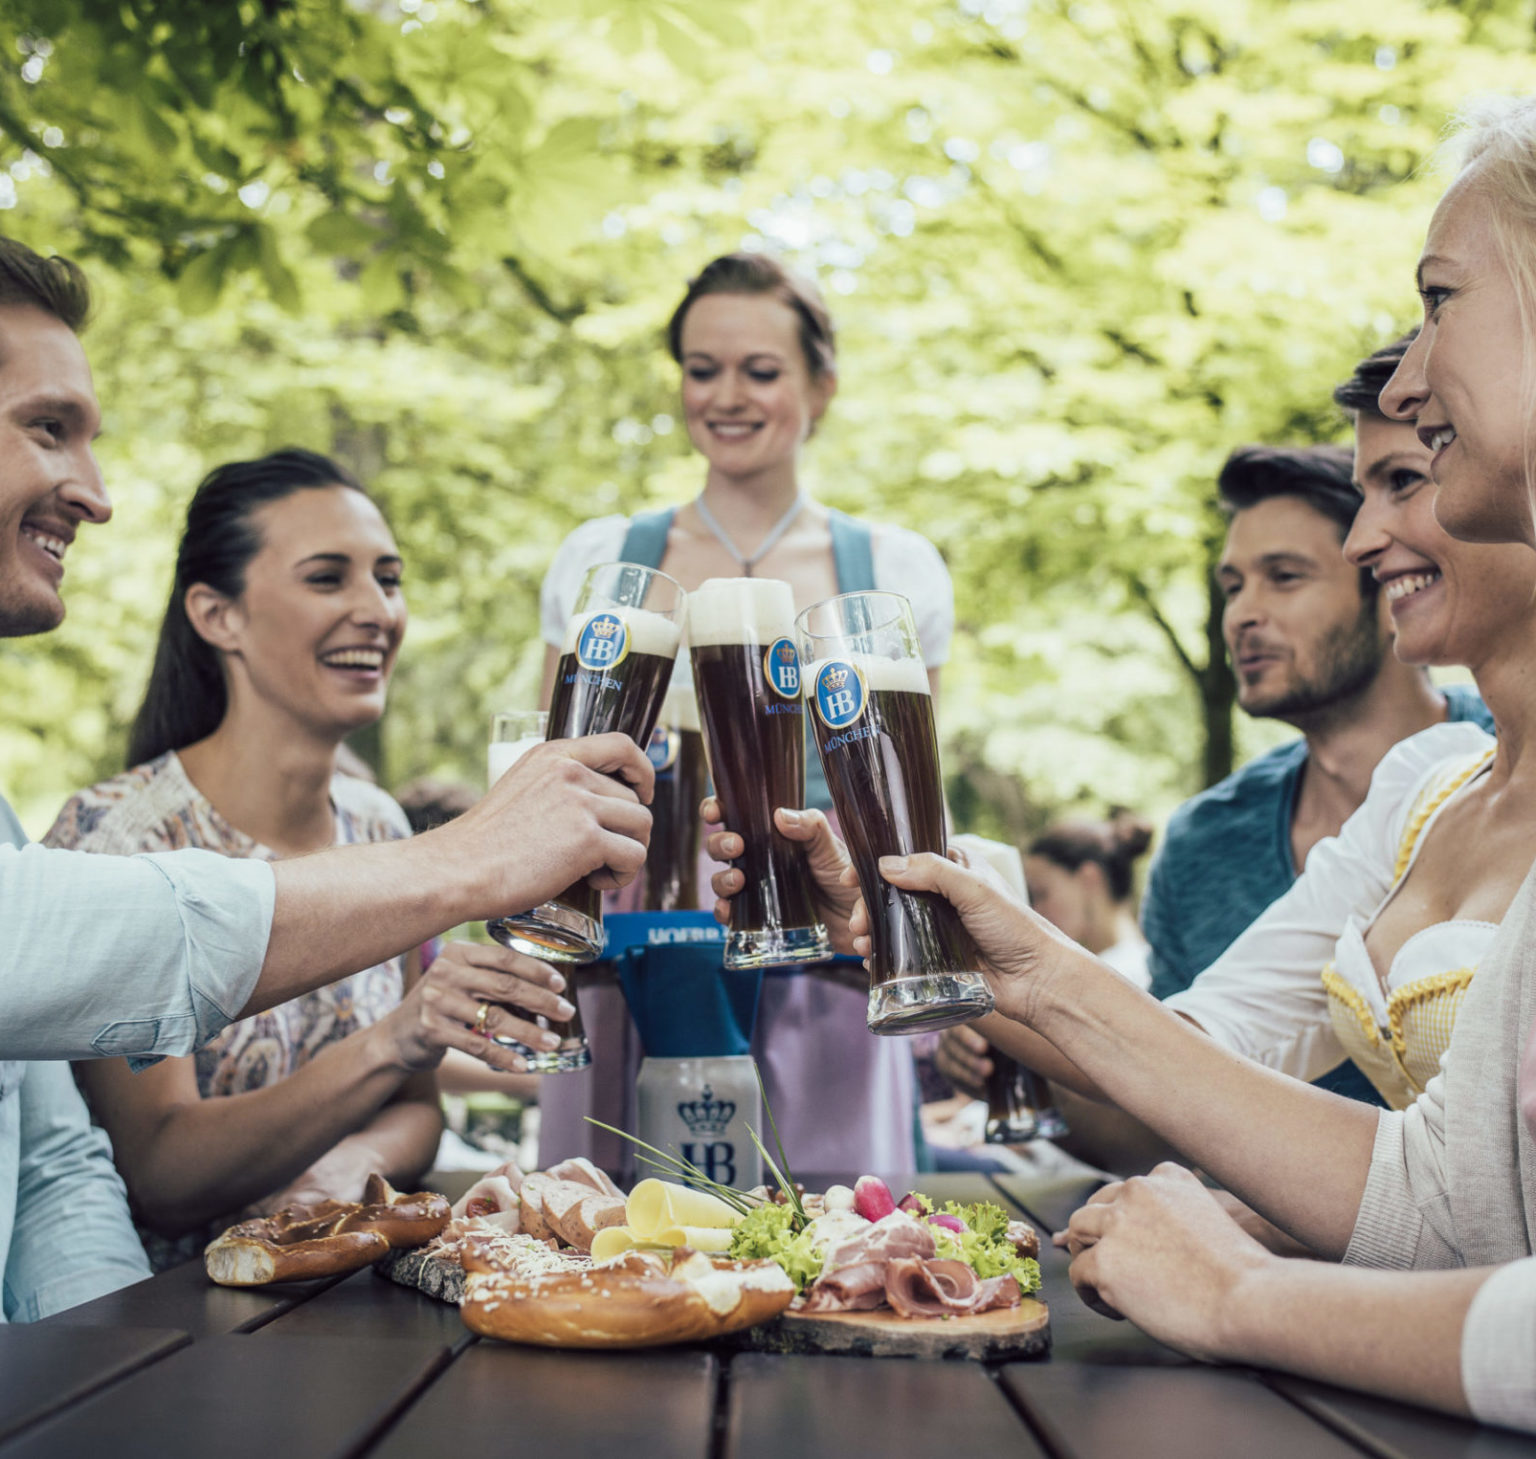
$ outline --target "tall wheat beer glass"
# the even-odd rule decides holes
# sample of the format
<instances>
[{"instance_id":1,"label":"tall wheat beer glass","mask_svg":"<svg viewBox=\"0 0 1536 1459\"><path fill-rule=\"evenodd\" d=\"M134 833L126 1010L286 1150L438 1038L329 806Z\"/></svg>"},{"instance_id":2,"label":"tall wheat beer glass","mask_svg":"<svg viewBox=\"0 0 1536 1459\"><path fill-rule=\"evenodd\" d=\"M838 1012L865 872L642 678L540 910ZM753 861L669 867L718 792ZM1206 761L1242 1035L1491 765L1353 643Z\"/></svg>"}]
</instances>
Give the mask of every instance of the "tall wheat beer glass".
<instances>
[{"instance_id":1,"label":"tall wheat beer glass","mask_svg":"<svg viewBox=\"0 0 1536 1459\"><path fill-rule=\"evenodd\" d=\"M840 595L809 608L796 619L808 720L870 916L872 942L868 1026L878 1034L906 1034L968 1022L992 1010L993 1001L969 937L952 905L935 894L900 891L879 877L878 862L882 856L946 852L945 813L930 689L909 600L891 592L865 592Z\"/></svg>"},{"instance_id":2,"label":"tall wheat beer glass","mask_svg":"<svg viewBox=\"0 0 1536 1459\"><path fill-rule=\"evenodd\" d=\"M587 574L565 635L548 716L548 739L562 739L618 731L626 733L643 749L649 744L672 673L684 618L686 596L676 581L663 573L629 563L595 565ZM494 919L486 924L491 936L505 945L547 960L582 963L599 957L604 942L600 893L583 880L531 912Z\"/></svg>"},{"instance_id":3,"label":"tall wheat beer glass","mask_svg":"<svg viewBox=\"0 0 1536 1459\"><path fill-rule=\"evenodd\" d=\"M802 701L792 591L787 583L770 579L710 579L689 596L689 643L709 765L726 824L742 837L744 850L735 863L746 879L742 892L731 900L731 924L723 960L728 969L747 969L822 961L832 955L828 934L815 913L804 850L777 831L771 818L776 807L800 808L805 798L805 713Z\"/></svg>"}]
</instances>

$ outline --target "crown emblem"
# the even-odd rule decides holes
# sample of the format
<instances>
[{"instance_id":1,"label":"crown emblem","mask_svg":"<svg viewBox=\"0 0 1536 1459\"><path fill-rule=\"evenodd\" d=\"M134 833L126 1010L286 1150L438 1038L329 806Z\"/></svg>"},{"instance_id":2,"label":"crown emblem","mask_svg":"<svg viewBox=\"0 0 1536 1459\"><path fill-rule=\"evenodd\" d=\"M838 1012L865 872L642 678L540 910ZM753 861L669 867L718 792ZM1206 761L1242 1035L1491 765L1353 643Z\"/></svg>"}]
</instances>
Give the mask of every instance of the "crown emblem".
<instances>
[{"instance_id":1,"label":"crown emblem","mask_svg":"<svg viewBox=\"0 0 1536 1459\"><path fill-rule=\"evenodd\" d=\"M677 1107L679 1116L694 1134L724 1134L735 1113L737 1104L731 1100L714 1098L711 1085L705 1084L699 1100L680 1102Z\"/></svg>"},{"instance_id":2,"label":"crown emblem","mask_svg":"<svg viewBox=\"0 0 1536 1459\"><path fill-rule=\"evenodd\" d=\"M842 668L834 667L827 670L823 675L821 679L822 686L827 689L834 690L841 689L847 681L848 671Z\"/></svg>"},{"instance_id":3,"label":"crown emblem","mask_svg":"<svg viewBox=\"0 0 1536 1459\"><path fill-rule=\"evenodd\" d=\"M609 639L622 630L623 625L619 620L612 618L600 618L591 623L590 630L593 634L602 639Z\"/></svg>"},{"instance_id":4,"label":"crown emblem","mask_svg":"<svg viewBox=\"0 0 1536 1459\"><path fill-rule=\"evenodd\" d=\"M781 644L777 652L777 656L781 663L788 664L794 662L796 656L794 647L787 642Z\"/></svg>"}]
</instances>

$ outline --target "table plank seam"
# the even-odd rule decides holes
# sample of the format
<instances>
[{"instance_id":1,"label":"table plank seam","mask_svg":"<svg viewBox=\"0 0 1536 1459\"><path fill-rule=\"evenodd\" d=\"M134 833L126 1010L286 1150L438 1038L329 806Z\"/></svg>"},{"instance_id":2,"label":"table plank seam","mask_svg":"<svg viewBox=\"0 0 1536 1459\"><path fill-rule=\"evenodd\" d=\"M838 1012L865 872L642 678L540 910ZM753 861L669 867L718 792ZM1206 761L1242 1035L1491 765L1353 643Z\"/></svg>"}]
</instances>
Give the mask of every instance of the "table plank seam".
<instances>
[{"instance_id":1,"label":"table plank seam","mask_svg":"<svg viewBox=\"0 0 1536 1459\"><path fill-rule=\"evenodd\" d=\"M1326 1403L1317 1401L1309 1396L1293 1392L1283 1380L1288 1376L1255 1369L1250 1371L1269 1390L1304 1413L1314 1421L1375 1459L1402 1459L1401 1451L1378 1440L1345 1416L1337 1413Z\"/></svg>"},{"instance_id":2,"label":"table plank seam","mask_svg":"<svg viewBox=\"0 0 1536 1459\"><path fill-rule=\"evenodd\" d=\"M1027 1431L1051 1459L1072 1459L1071 1451L1060 1444L1054 1431L1031 1411L1027 1403L1013 1392L1008 1385L1002 1382L1001 1365L984 1364L982 1370Z\"/></svg>"},{"instance_id":3,"label":"table plank seam","mask_svg":"<svg viewBox=\"0 0 1536 1459\"><path fill-rule=\"evenodd\" d=\"M716 1356L714 1363L714 1392L712 1400L709 1438L707 1450L708 1459L729 1459L730 1400L731 1396L733 1354L725 1353Z\"/></svg>"},{"instance_id":4,"label":"table plank seam","mask_svg":"<svg viewBox=\"0 0 1536 1459\"><path fill-rule=\"evenodd\" d=\"M445 1346L439 1349L435 1358L422 1372L418 1379L399 1396L360 1439L342 1455L340 1459L359 1459L377 1446L394 1426L425 1393L431 1389L456 1360L458 1355Z\"/></svg>"}]
</instances>

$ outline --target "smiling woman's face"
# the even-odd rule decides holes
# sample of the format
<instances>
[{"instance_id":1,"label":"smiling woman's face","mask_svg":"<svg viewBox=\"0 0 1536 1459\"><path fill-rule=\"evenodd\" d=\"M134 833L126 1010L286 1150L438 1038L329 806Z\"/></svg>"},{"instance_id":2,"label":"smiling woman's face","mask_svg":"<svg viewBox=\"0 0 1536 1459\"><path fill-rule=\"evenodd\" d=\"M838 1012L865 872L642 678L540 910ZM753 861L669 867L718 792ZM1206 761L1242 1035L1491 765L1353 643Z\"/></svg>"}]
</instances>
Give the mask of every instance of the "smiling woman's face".
<instances>
[{"instance_id":1,"label":"smiling woman's face","mask_svg":"<svg viewBox=\"0 0 1536 1459\"><path fill-rule=\"evenodd\" d=\"M1514 282L1496 247L1491 199L1475 165L1446 193L1434 215L1418 270L1424 309L1424 326L1380 396L1383 410L1395 420L1413 422L1431 455L1429 471L1437 487L1435 513L1449 534L1467 541L1536 543L1525 465L1527 422L1522 396L1526 352Z\"/></svg>"},{"instance_id":2,"label":"smiling woman's face","mask_svg":"<svg viewBox=\"0 0 1536 1459\"><path fill-rule=\"evenodd\" d=\"M1461 665L1477 669L1504 652L1527 653L1536 588L1536 553L1522 544L1469 543L1450 536L1436 519L1435 488L1428 475L1430 452L1411 425L1362 414L1356 422L1356 478L1364 497L1343 549L1348 562L1373 572L1391 612L1397 658L1415 665Z\"/></svg>"}]
</instances>

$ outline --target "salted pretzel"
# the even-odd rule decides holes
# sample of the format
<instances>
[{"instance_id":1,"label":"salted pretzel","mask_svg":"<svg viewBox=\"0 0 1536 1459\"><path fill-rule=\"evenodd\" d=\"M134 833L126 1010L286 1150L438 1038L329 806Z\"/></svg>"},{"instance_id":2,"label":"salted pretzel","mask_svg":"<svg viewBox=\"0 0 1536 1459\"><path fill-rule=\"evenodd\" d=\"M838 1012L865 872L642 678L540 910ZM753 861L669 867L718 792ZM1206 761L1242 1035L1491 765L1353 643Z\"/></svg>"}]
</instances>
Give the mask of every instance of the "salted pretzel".
<instances>
[{"instance_id":1,"label":"salted pretzel","mask_svg":"<svg viewBox=\"0 0 1536 1459\"><path fill-rule=\"evenodd\" d=\"M205 1249L205 1267L212 1282L228 1286L251 1286L344 1274L383 1258L390 1250L420 1246L439 1234L450 1221L450 1205L443 1196L429 1192L407 1194L394 1191L380 1174L369 1176L361 1204L328 1200L310 1206L292 1205L268 1216L239 1223L226 1231Z\"/></svg>"}]
</instances>

